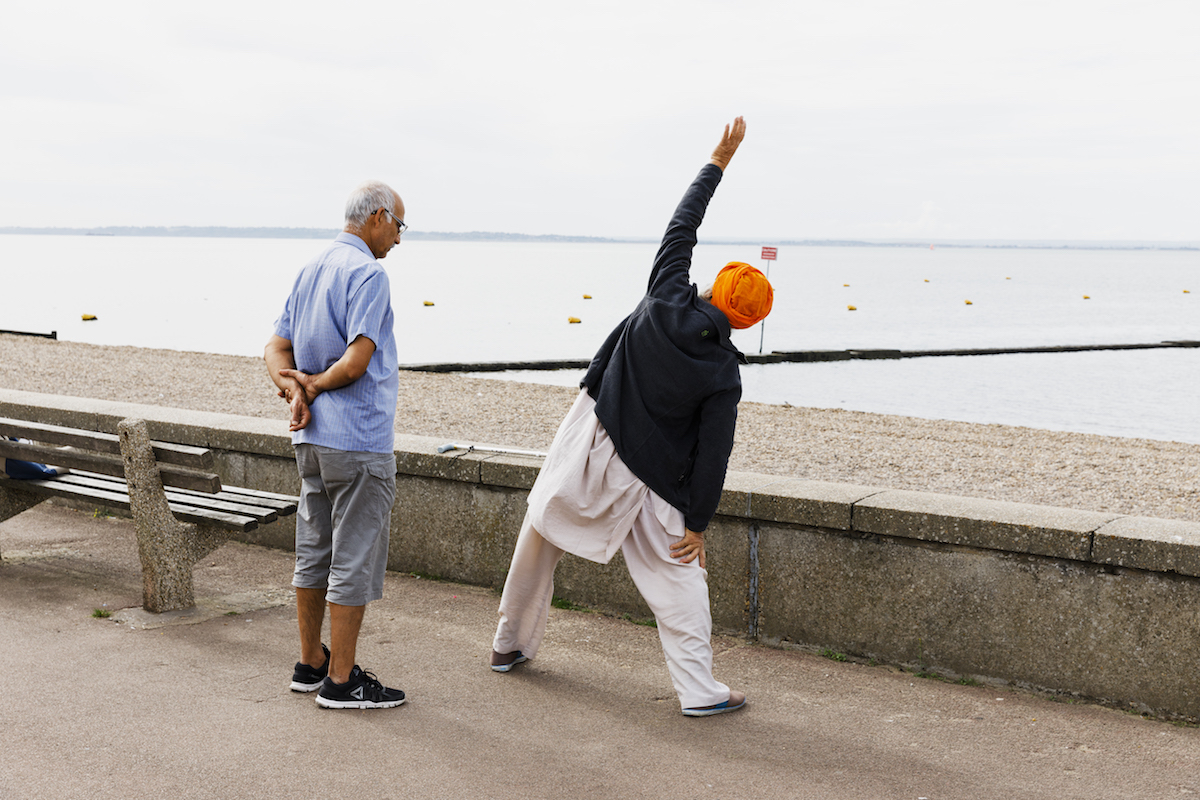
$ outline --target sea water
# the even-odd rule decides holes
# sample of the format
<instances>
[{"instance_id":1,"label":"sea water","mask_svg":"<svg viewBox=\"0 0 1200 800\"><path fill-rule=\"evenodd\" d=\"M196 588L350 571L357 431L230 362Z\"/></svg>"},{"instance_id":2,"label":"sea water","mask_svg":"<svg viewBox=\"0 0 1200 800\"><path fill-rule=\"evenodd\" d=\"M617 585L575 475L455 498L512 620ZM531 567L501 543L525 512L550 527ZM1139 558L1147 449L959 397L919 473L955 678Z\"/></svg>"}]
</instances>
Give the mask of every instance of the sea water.
<instances>
[{"instance_id":1,"label":"sea water","mask_svg":"<svg viewBox=\"0 0 1200 800\"><path fill-rule=\"evenodd\" d=\"M692 278L703 286L725 262L738 259L767 270L776 289L775 310L764 325L734 334L734 343L746 353L824 349L936 349L1157 342L1200 339L1200 252L1179 250L865 247L781 247L776 262L762 262L758 246L699 245ZM0 329L57 333L61 340L259 357L298 268L325 246L320 240L2 235L0 241ZM742 368L746 400L1016 425L1200 443L1196 398L1200 385L1200 349L1152 350L958 357L768 365ZM401 363L587 359L644 293L656 244L467 242L405 241L383 261L391 278ZM573 385L579 371L504 373L503 378Z\"/></svg>"}]
</instances>

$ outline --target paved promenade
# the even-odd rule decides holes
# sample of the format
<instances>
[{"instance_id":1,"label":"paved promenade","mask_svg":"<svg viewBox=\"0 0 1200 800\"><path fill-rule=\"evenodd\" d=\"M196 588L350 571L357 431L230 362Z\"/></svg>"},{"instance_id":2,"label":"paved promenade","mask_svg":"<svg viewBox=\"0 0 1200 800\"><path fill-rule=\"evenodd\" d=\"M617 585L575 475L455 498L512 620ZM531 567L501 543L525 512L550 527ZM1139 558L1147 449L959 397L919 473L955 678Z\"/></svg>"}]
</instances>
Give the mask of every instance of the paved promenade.
<instances>
[{"instance_id":1,"label":"paved promenade","mask_svg":"<svg viewBox=\"0 0 1200 800\"><path fill-rule=\"evenodd\" d=\"M297 648L290 584L290 554L236 543L223 546L196 568L199 608L190 614L155 617L140 611L139 573L132 522L43 505L0 525L0 664L10 678L0 710L0 797L13 798L858 798L874 800L1200 798L1200 729L1180 727L1094 706L1058 702L1007 689L946 684L891 670L755 646L730 637L717 640L716 676L748 694L749 706L737 713L698 720L680 716L654 630L594 614L554 610L541 656L505 676L486 667L498 598L491 590L388 574L384 599L369 608L359 648L359 662L409 694L406 706L381 711L330 711L287 689ZM97 607L115 611L111 619L92 618Z\"/></svg>"}]
</instances>

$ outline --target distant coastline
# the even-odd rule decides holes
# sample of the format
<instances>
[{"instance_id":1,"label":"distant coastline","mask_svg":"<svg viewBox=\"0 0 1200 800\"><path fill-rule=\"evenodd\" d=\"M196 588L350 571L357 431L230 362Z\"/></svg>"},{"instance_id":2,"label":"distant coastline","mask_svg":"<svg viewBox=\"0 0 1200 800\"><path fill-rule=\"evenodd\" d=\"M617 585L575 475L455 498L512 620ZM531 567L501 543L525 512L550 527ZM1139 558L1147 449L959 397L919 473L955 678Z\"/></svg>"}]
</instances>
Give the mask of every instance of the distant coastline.
<instances>
[{"instance_id":1,"label":"distant coastline","mask_svg":"<svg viewBox=\"0 0 1200 800\"><path fill-rule=\"evenodd\" d=\"M924 240L902 239L887 240L819 239L706 239L700 244L719 245L766 245L796 247L904 247L937 248L1040 249L1143 250L1200 251L1200 242L1037 240ZM332 228L230 227L223 226L109 226L92 228L38 227L0 227L0 235L127 236L226 238L311 239L330 239L340 231ZM560 235L539 235L499 232L429 232L412 230L404 235L410 240L545 243L657 243L658 239L640 238L614 238Z\"/></svg>"}]
</instances>

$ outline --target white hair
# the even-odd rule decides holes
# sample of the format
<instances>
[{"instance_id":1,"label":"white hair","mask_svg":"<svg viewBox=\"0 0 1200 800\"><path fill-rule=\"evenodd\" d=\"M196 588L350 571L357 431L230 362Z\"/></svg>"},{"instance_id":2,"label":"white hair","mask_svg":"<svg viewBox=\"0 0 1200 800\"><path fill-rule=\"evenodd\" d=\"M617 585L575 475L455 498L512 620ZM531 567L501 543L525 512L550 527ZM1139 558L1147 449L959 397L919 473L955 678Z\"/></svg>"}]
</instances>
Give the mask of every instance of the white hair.
<instances>
[{"instance_id":1,"label":"white hair","mask_svg":"<svg viewBox=\"0 0 1200 800\"><path fill-rule=\"evenodd\" d=\"M361 228L370 216L382 208L386 208L389 212L393 211L395 205L398 198L392 189L382 182L376 181L369 181L356 188L348 198L345 210L345 224L352 227Z\"/></svg>"}]
</instances>

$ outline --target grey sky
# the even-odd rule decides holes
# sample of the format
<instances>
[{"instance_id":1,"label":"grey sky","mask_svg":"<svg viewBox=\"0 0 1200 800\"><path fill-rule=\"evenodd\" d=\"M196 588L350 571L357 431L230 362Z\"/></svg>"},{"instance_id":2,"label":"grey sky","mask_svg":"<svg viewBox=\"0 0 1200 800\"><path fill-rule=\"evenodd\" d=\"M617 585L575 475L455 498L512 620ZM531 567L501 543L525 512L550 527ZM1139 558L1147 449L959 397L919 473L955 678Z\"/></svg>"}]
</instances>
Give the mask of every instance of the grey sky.
<instances>
[{"instance_id":1,"label":"grey sky","mask_svg":"<svg viewBox=\"0 0 1200 800\"><path fill-rule=\"evenodd\" d=\"M702 236L774 239L820 238L1196 240L1200 209L1200 6L1193 2L761 2L721 3L701 1L362 3L344 7L312 2L98 3L67 0L7 8L0 40L0 149L0 226L189 225L338 227L345 195L363 178L393 182L408 204L408 222L416 229L657 237L680 194L732 116L746 116L748 136L711 208Z\"/></svg>"}]
</instances>

